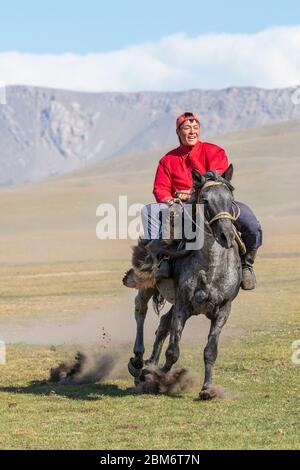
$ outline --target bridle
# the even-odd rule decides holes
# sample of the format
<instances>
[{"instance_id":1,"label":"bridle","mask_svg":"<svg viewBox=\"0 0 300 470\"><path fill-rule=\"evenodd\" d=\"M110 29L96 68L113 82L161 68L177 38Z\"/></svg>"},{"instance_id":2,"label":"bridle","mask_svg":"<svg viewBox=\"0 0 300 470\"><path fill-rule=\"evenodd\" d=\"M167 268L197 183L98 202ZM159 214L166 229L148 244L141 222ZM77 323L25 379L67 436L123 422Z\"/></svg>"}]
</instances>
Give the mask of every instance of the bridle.
<instances>
[{"instance_id":1,"label":"bridle","mask_svg":"<svg viewBox=\"0 0 300 470\"><path fill-rule=\"evenodd\" d=\"M223 219L228 219L235 222L238 218L240 215L240 209L237 204L233 201L233 203L237 210L237 212L233 215L228 212L224 211L217 214L209 221L206 222L211 226L211 224L218 220ZM202 187L199 196L201 195L201 191L209 187L222 185L227 187L226 183L221 182L211 181L207 181Z\"/></svg>"},{"instance_id":2,"label":"bridle","mask_svg":"<svg viewBox=\"0 0 300 470\"><path fill-rule=\"evenodd\" d=\"M237 204L233 200L233 205L234 205L236 209L236 213L233 215L228 212L224 211L217 214L209 221L205 220L211 230L211 225L216 221L222 219L228 219L234 222L239 218L240 214L240 209ZM226 183L214 181L207 181L202 187L200 191L198 193L196 199L196 203L200 203L200 201L201 191L209 187L216 186L225 186L227 187ZM182 194L186 194L186 192L182 191L176 191L176 195ZM183 209L184 209L184 205L181 200L177 201L179 202Z\"/></svg>"},{"instance_id":3,"label":"bridle","mask_svg":"<svg viewBox=\"0 0 300 470\"><path fill-rule=\"evenodd\" d=\"M209 230L210 233L213 234L211 226L216 220L226 219L230 220L234 222L239 218L240 214L240 209L234 200L233 204L237 211L233 215L226 211L221 212L215 215L210 221L204 220L205 225ZM214 181L207 181L202 187L200 191L196 191L196 204L200 202L201 191L209 187L222 185L228 187L226 183ZM246 248L245 245L240 236L234 224L232 226L235 236L236 241L238 244L240 252L243 256L246 252ZM191 218L189 214L185 209L183 202L179 199L180 204L184 213L190 218ZM196 222L192 220L199 230L203 230L197 224ZM177 191L176 194L180 194L181 193L186 194L185 192Z\"/></svg>"}]
</instances>

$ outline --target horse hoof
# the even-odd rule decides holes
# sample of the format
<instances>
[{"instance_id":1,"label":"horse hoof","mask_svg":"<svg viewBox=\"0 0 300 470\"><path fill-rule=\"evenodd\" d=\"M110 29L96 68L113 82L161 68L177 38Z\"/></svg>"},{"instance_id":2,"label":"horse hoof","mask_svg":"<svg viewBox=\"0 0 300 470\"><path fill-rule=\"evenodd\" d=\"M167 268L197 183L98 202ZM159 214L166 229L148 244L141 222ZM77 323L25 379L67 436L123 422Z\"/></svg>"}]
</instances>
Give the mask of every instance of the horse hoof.
<instances>
[{"instance_id":1,"label":"horse hoof","mask_svg":"<svg viewBox=\"0 0 300 470\"><path fill-rule=\"evenodd\" d=\"M128 370L131 375L135 378L139 378L142 372L143 364L142 364L140 368L134 366L133 363L133 358L131 358L128 363Z\"/></svg>"},{"instance_id":2,"label":"horse hoof","mask_svg":"<svg viewBox=\"0 0 300 470\"><path fill-rule=\"evenodd\" d=\"M149 369L145 368L143 368L141 374L139 378L141 382L145 382L146 380L146 376L152 373L151 372Z\"/></svg>"},{"instance_id":3,"label":"horse hoof","mask_svg":"<svg viewBox=\"0 0 300 470\"><path fill-rule=\"evenodd\" d=\"M199 400L211 400L217 397L217 391L212 388L208 388L200 391L199 396Z\"/></svg>"}]
</instances>

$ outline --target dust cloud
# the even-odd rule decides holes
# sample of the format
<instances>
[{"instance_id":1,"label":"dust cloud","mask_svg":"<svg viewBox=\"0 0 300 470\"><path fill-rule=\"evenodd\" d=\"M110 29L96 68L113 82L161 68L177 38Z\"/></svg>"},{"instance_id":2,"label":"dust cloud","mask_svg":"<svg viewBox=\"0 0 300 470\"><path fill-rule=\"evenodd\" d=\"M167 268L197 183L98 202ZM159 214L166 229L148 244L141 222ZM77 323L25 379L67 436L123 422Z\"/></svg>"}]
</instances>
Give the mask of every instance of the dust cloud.
<instances>
[{"instance_id":1,"label":"dust cloud","mask_svg":"<svg viewBox=\"0 0 300 470\"><path fill-rule=\"evenodd\" d=\"M107 377L113 369L117 360L112 354L104 354L99 350L93 350L95 351L77 352L77 353L73 361L65 362L60 363L57 367L51 369L50 372L49 382L54 382L63 385L74 385L94 383Z\"/></svg>"},{"instance_id":2,"label":"dust cloud","mask_svg":"<svg viewBox=\"0 0 300 470\"><path fill-rule=\"evenodd\" d=\"M130 290L113 303L101 303L98 309L90 311L83 315L60 319L55 311L52 318L48 315L42 315L38 317L11 317L9 321L0 319L0 339L7 343L22 343L42 345L75 345L79 347L89 345L98 344L99 340L106 343L106 347L113 347L128 343L132 344L135 338L136 328L134 313L134 300L135 292ZM183 340L204 340L207 336L210 321L201 316L189 318L183 333ZM145 341L152 343L159 323L159 317L155 314L150 301L145 323ZM171 307L166 305L161 315ZM226 328L222 334L226 333Z\"/></svg>"},{"instance_id":3,"label":"dust cloud","mask_svg":"<svg viewBox=\"0 0 300 470\"><path fill-rule=\"evenodd\" d=\"M152 365L147 367L140 383L137 387L137 391L141 393L163 394L171 396L179 395L195 386L198 382L195 374L184 368L174 367L167 373L162 372L158 366Z\"/></svg>"}]
</instances>

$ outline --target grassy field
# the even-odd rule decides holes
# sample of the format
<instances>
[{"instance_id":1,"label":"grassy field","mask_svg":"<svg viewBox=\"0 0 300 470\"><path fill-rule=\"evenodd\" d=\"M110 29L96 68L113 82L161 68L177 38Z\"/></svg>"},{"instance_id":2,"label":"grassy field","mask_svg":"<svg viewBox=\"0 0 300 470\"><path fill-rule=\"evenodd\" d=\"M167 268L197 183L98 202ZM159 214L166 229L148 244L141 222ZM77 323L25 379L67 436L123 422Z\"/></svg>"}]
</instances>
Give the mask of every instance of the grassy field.
<instances>
[{"instance_id":1,"label":"grassy field","mask_svg":"<svg viewBox=\"0 0 300 470\"><path fill-rule=\"evenodd\" d=\"M132 344L112 345L112 353L118 352L120 372L100 383L76 386L63 386L44 384L43 380L48 377L49 369L74 353L72 345L49 347L52 345L10 344L7 348L7 364L0 367L0 448L5 449L170 449L295 449L300 447L300 424L299 420L300 400L299 388L300 367L291 363L292 342L300 337L299 314L299 261L283 256L258 259L257 267L259 286L255 292L248 293L242 292L235 304L227 327L228 331L222 339L219 356L215 370L215 383L225 388L227 395L226 399L209 402L194 401L198 394L203 373L202 350L205 342L204 338L187 340L183 337L180 364L197 372L199 385L180 397L137 395L126 372L126 364ZM60 266L61 276L57 277L59 266L22 267L18 269L20 283L10 283L15 275L13 270L2 272L2 300L13 307L21 297L24 310L46 312L57 309L57 305L68 317L67 298L70 308L78 304L77 310L91 308L99 302L99 292L117 295L119 278L123 267L109 263L112 273L104 275L105 263L96 271L90 263ZM37 284L30 282L31 276L45 275L51 271L54 276L47 278L47 289L43 290L44 277L35 277ZM72 285L73 274L68 273L78 272L78 280ZM129 319L132 315L129 308L124 314ZM239 335L229 333L238 327ZM8 316L12 313L5 310L4 314ZM8 298L3 300L4 292Z\"/></svg>"}]
</instances>

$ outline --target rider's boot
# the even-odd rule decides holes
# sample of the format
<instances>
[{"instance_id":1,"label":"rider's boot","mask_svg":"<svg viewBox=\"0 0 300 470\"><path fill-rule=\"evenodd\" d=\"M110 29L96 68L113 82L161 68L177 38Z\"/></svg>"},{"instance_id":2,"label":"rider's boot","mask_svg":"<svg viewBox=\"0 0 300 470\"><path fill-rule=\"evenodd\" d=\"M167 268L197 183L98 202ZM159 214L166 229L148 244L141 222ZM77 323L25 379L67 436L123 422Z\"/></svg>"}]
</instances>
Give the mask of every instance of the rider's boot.
<instances>
[{"instance_id":1,"label":"rider's boot","mask_svg":"<svg viewBox=\"0 0 300 470\"><path fill-rule=\"evenodd\" d=\"M256 279L255 274L253 268L254 261L257 253L257 249L252 249L242 257L242 280L241 285L242 289L247 290L252 290L255 288L256 284Z\"/></svg>"}]
</instances>

